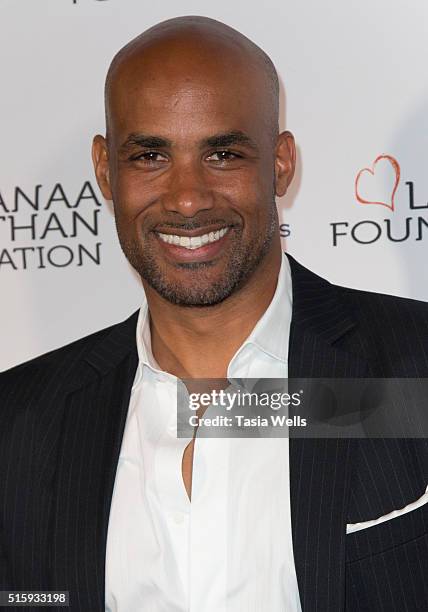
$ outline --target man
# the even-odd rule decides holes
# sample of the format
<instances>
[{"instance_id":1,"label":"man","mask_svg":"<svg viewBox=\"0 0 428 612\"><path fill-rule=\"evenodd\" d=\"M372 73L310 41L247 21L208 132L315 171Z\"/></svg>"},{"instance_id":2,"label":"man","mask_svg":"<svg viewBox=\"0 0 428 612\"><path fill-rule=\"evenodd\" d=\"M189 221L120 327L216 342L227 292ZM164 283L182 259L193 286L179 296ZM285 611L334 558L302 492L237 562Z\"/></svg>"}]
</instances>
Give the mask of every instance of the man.
<instances>
[{"instance_id":1,"label":"man","mask_svg":"<svg viewBox=\"0 0 428 612\"><path fill-rule=\"evenodd\" d=\"M117 229L123 251L141 277L145 296L141 310L123 322L6 372L1 376L0 501L1 588L6 589L69 590L72 611L198 611L314 612L428 609L427 471L426 441L402 440L256 439L176 439L175 387L178 378L321 377L427 377L428 308L426 304L332 286L281 253L275 197L284 195L293 176L296 155L291 133L278 133L278 80L270 59L254 44L233 29L207 18L185 17L161 23L129 43L113 60L106 82L106 137L96 136L93 148L94 169L103 195L114 202Z\"/></svg>"}]
</instances>

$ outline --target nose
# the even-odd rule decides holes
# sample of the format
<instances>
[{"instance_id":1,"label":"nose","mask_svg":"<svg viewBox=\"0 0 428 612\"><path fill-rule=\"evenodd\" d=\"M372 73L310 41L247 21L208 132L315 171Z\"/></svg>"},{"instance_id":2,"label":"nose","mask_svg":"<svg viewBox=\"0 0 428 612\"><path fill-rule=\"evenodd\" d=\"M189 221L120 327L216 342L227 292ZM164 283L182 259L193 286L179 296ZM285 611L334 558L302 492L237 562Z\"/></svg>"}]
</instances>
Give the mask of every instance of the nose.
<instances>
[{"instance_id":1,"label":"nose","mask_svg":"<svg viewBox=\"0 0 428 612\"><path fill-rule=\"evenodd\" d=\"M162 199L164 209L170 212L176 212L185 217L192 217L203 210L209 210L213 208L214 204L214 200L212 190L207 185L203 170L197 163L179 164L171 171L165 194Z\"/></svg>"}]
</instances>

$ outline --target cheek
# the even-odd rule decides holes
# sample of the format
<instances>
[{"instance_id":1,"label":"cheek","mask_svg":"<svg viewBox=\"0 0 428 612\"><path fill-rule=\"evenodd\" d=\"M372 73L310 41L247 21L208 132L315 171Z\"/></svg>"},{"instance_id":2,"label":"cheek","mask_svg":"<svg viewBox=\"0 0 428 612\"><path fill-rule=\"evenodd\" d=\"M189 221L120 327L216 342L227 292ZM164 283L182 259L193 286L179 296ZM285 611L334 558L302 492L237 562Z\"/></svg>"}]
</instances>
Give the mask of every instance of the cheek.
<instances>
[{"instance_id":1,"label":"cheek","mask_svg":"<svg viewBox=\"0 0 428 612\"><path fill-rule=\"evenodd\" d=\"M229 197L239 211L247 220L256 223L262 223L265 218L269 215L274 195L273 180L268 180L267 175L263 175L259 174L247 174L244 180L237 182L231 181L231 186L229 192Z\"/></svg>"},{"instance_id":2,"label":"cheek","mask_svg":"<svg viewBox=\"0 0 428 612\"><path fill-rule=\"evenodd\" d=\"M115 202L117 202L120 209L120 213L122 217L134 218L146 210L159 197L159 191L153 184L153 182L147 179L143 180L141 173L126 170L117 173L113 188L113 194Z\"/></svg>"},{"instance_id":3,"label":"cheek","mask_svg":"<svg viewBox=\"0 0 428 612\"><path fill-rule=\"evenodd\" d=\"M235 171L226 171L223 176L221 173L217 178L217 186L218 190L228 194L231 199L246 201L247 200L264 200L267 194L272 194L274 181L274 171L271 163L260 160Z\"/></svg>"}]
</instances>

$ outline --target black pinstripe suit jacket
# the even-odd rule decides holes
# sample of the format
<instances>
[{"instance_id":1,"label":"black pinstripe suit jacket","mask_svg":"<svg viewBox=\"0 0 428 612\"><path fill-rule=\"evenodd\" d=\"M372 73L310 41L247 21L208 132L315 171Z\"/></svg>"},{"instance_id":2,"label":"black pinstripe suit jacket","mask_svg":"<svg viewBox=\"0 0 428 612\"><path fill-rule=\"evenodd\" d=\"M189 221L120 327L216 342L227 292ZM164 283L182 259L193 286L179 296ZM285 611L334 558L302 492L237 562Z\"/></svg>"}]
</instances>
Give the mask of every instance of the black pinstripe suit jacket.
<instances>
[{"instance_id":1,"label":"black pinstripe suit jacket","mask_svg":"<svg viewBox=\"0 0 428 612\"><path fill-rule=\"evenodd\" d=\"M137 312L128 320L0 374L0 589L69 589L72 612L101 612L104 608L104 573L108 519L116 469L131 389L137 365L135 334ZM345 524L369 520L403 507L423 495L428 479L428 453L426 440L290 440L290 469L293 546L303 612L411 612L428 610L428 506L368 529L346 535ZM293 310L290 341L289 377L428 377L428 304L337 287L314 275L290 258L293 287Z\"/></svg>"}]
</instances>

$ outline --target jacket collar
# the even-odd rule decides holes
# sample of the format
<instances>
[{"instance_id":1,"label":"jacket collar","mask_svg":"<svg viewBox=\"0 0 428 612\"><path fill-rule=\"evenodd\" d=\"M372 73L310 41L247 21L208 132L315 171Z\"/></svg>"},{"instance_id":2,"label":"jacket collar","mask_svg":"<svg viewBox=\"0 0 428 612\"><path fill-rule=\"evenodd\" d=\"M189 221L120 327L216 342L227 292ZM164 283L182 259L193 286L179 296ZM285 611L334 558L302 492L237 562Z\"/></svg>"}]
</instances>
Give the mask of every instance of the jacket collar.
<instances>
[{"instance_id":1,"label":"jacket collar","mask_svg":"<svg viewBox=\"0 0 428 612\"><path fill-rule=\"evenodd\" d=\"M127 357L131 355L133 359L138 360L136 342L136 327L139 311L136 311L124 321L114 325L93 335L74 364L72 370L68 373L65 391L70 392L78 389L112 372Z\"/></svg>"},{"instance_id":2,"label":"jacket collar","mask_svg":"<svg viewBox=\"0 0 428 612\"><path fill-rule=\"evenodd\" d=\"M330 283L304 267L291 256L287 254L291 269L293 298L292 321L293 326L298 328L302 331L316 335L324 341L331 344L355 327L356 323L350 305L347 301L341 288Z\"/></svg>"}]
</instances>

